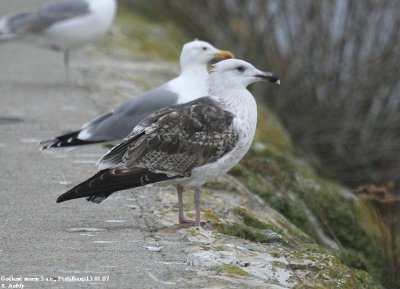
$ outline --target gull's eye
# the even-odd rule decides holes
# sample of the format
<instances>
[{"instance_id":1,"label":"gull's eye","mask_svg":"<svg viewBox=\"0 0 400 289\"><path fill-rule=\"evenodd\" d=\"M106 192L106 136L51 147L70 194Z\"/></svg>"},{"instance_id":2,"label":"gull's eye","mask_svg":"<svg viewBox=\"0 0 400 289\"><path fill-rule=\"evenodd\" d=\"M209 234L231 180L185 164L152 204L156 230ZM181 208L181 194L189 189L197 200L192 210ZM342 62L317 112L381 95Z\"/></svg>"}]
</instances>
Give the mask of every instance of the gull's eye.
<instances>
[{"instance_id":1,"label":"gull's eye","mask_svg":"<svg viewBox=\"0 0 400 289\"><path fill-rule=\"evenodd\" d=\"M202 48L205 52L208 48L206 47L202 47Z\"/></svg>"},{"instance_id":2,"label":"gull's eye","mask_svg":"<svg viewBox=\"0 0 400 289\"><path fill-rule=\"evenodd\" d=\"M240 72L244 72L245 70L244 66L238 66L236 69Z\"/></svg>"}]
</instances>

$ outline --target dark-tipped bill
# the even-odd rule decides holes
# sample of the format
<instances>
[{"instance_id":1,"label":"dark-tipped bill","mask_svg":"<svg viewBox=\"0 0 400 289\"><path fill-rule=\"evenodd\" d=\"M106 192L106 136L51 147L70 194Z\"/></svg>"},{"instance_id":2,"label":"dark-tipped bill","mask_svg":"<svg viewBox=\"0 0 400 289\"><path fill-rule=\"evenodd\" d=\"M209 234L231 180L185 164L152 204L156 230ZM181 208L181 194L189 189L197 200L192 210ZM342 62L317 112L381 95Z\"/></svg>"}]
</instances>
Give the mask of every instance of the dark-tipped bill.
<instances>
[{"instance_id":1,"label":"dark-tipped bill","mask_svg":"<svg viewBox=\"0 0 400 289\"><path fill-rule=\"evenodd\" d=\"M280 80L278 76L273 74L269 72L263 72L263 73L255 75L255 77L259 78L263 80L270 81L268 82L274 83L280 85Z\"/></svg>"}]
</instances>

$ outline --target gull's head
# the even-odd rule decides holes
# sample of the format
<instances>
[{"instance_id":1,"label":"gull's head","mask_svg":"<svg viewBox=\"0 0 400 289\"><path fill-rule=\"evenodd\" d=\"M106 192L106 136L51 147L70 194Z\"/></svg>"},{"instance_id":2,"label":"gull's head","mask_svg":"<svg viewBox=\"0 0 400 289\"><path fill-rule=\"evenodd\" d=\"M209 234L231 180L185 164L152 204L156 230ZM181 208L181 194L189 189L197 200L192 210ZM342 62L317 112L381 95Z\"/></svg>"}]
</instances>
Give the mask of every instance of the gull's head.
<instances>
[{"instance_id":1,"label":"gull's head","mask_svg":"<svg viewBox=\"0 0 400 289\"><path fill-rule=\"evenodd\" d=\"M228 59L214 64L212 70L211 70L213 78L223 81L229 86L234 86L238 85L246 87L251 84L258 81L268 81L276 84L280 84L279 77L273 74L273 73L261 71L259 70L251 64L245 61L237 59Z\"/></svg>"},{"instance_id":2,"label":"gull's head","mask_svg":"<svg viewBox=\"0 0 400 289\"><path fill-rule=\"evenodd\" d=\"M202 66L206 67L207 63L215 59L218 60L229 59L233 58L233 54L231 52L217 49L214 46L207 42L198 40L196 40L187 43L183 46L180 58L180 62L182 71L189 67L194 66Z\"/></svg>"}]
</instances>

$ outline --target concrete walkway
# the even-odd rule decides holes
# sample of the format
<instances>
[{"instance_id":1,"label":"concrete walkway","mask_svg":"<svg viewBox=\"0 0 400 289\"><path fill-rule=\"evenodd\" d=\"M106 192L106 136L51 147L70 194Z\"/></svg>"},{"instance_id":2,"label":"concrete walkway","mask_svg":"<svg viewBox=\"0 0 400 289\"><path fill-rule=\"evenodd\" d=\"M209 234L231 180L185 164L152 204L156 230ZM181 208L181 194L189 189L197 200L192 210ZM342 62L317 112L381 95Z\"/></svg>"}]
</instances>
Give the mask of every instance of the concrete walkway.
<instances>
[{"instance_id":1,"label":"concrete walkway","mask_svg":"<svg viewBox=\"0 0 400 289\"><path fill-rule=\"evenodd\" d=\"M102 205L98 206L82 200L59 204L55 203L57 196L97 171L93 163L107 150L98 145L69 152L65 150L39 151L37 142L78 127L91 118L103 112L94 101L93 83L77 86L76 82L70 85L64 83L64 71L61 54L18 43L0 44L0 219L0 288L191 288L190 282L194 282L196 287L201 284L194 271L188 269L179 234L175 233L156 235L157 219L152 215L156 196L146 195L147 190L121 193ZM19 9L29 8L47 1L29 0L2 0L0 4L0 14L6 14ZM71 78L84 83L94 78L90 67L86 70L74 68L74 63L87 57L82 51L72 55ZM194 276L185 280L180 278L184 273L186 277ZM96 63L96 58L87 61ZM73 278L85 278L80 281Z\"/></svg>"}]
</instances>

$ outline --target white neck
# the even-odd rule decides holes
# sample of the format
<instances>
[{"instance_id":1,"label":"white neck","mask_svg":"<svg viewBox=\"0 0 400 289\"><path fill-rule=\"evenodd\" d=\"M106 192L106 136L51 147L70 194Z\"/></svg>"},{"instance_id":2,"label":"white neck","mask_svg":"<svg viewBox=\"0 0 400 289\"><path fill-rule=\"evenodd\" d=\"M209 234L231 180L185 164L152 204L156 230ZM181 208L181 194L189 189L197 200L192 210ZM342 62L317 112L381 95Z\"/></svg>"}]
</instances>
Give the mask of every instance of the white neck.
<instances>
[{"instance_id":1,"label":"white neck","mask_svg":"<svg viewBox=\"0 0 400 289\"><path fill-rule=\"evenodd\" d=\"M101 15L101 16L104 20L103 21L107 22L107 25L110 26L113 19L115 15L117 6L116 1L117 0L87 0L90 6L91 11L94 13Z\"/></svg>"},{"instance_id":2,"label":"white neck","mask_svg":"<svg viewBox=\"0 0 400 289\"><path fill-rule=\"evenodd\" d=\"M253 95L249 92L245 86L239 83L230 82L221 78L216 78L212 73L209 79L209 95L214 99L221 103L221 107L225 110L229 111L239 118L245 121L249 121L255 127L257 119L257 106Z\"/></svg>"},{"instance_id":3,"label":"white neck","mask_svg":"<svg viewBox=\"0 0 400 289\"><path fill-rule=\"evenodd\" d=\"M189 63L188 63L184 65L181 64L181 75L194 75L198 74L201 76L206 76L207 79L208 77L207 64Z\"/></svg>"},{"instance_id":4,"label":"white neck","mask_svg":"<svg viewBox=\"0 0 400 289\"><path fill-rule=\"evenodd\" d=\"M173 90L181 92L184 91L184 93L180 93L178 103L185 103L204 96L207 96L208 92L208 84L207 86L208 73L205 65L192 65L183 69L180 76L171 81L170 84Z\"/></svg>"},{"instance_id":5,"label":"white neck","mask_svg":"<svg viewBox=\"0 0 400 289\"><path fill-rule=\"evenodd\" d=\"M97 3L102 3L100 2L107 3L113 3L111 4L116 5L116 0L85 0L89 3L94 3L92 4Z\"/></svg>"}]
</instances>

